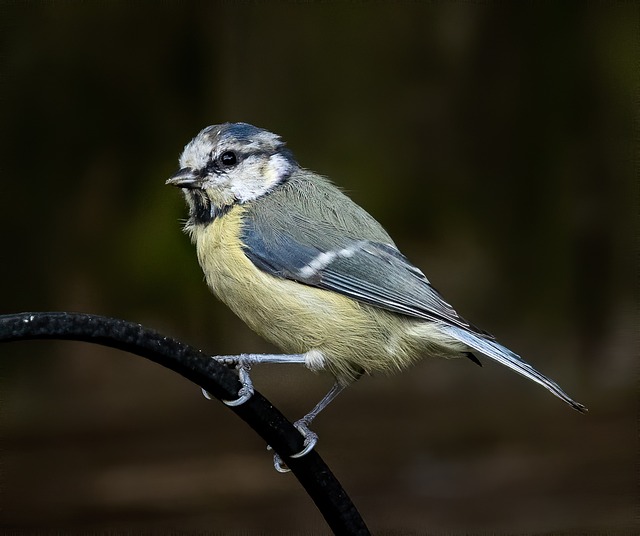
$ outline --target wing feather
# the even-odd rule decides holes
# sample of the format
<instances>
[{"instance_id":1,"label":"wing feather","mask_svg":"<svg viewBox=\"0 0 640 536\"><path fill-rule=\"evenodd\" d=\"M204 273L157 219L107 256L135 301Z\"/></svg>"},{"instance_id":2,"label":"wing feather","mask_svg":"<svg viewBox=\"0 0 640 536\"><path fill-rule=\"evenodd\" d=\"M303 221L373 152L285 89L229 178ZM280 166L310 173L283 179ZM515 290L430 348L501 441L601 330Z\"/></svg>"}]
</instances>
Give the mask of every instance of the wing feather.
<instances>
[{"instance_id":1,"label":"wing feather","mask_svg":"<svg viewBox=\"0 0 640 536\"><path fill-rule=\"evenodd\" d=\"M420 319L443 322L486 335L460 317L452 307L441 297L421 271L409 262L393 245L373 242L369 240L343 239L343 243L332 248L304 243L305 234L298 231L296 237L282 229L266 228L256 220L248 218L245 222L241 238L246 256L258 267L274 275L345 295L359 301L391 311Z\"/></svg>"}]
</instances>

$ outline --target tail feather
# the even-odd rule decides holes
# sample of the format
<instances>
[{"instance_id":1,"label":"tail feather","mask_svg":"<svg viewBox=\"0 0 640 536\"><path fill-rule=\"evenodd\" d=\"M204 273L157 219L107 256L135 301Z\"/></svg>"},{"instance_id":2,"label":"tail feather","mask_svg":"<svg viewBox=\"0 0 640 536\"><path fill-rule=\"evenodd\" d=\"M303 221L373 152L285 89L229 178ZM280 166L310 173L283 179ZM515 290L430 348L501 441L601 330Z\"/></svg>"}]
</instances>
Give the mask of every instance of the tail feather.
<instances>
[{"instance_id":1,"label":"tail feather","mask_svg":"<svg viewBox=\"0 0 640 536\"><path fill-rule=\"evenodd\" d=\"M439 327L442 331L465 344L473 349L511 369L517 373L541 385L576 410L582 413L587 411L586 407L570 398L559 386L559 385L536 370L519 356L494 340L487 339L473 333L462 328L452 325L440 325Z\"/></svg>"}]
</instances>

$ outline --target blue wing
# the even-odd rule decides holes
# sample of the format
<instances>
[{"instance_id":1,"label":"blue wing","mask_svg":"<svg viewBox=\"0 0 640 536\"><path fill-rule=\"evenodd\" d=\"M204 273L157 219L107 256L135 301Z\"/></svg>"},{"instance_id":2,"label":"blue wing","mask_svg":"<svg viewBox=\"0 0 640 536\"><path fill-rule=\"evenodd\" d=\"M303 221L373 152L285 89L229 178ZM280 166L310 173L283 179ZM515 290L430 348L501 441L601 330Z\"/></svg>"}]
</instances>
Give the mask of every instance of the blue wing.
<instances>
[{"instance_id":1,"label":"blue wing","mask_svg":"<svg viewBox=\"0 0 640 536\"><path fill-rule=\"evenodd\" d=\"M266 230L252 219L246 219L241 237L246 256L259 268L271 274L342 294L362 302L394 312L421 319L446 323L492 338L463 320L431 285L425 275L413 265L393 245L374 242L369 240L341 239L342 243L338 246L335 240L328 240L326 235L319 242L331 242L333 247L309 244L310 240L296 239L290 233L280 229ZM297 229L299 236L304 239L304 233Z\"/></svg>"}]
</instances>

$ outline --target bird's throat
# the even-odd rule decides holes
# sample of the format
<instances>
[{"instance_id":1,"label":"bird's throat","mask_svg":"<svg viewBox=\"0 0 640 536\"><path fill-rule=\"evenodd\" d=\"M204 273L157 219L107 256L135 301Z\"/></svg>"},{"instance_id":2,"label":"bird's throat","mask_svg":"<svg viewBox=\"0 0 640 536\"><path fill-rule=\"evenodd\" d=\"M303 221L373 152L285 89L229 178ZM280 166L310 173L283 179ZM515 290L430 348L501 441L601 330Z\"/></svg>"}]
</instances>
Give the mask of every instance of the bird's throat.
<instances>
[{"instance_id":1,"label":"bird's throat","mask_svg":"<svg viewBox=\"0 0 640 536\"><path fill-rule=\"evenodd\" d=\"M198 189L188 190L188 201L190 208L190 225L208 225L217 218L223 216L237 203L236 199L229 202L219 204L212 201L210 197L204 190Z\"/></svg>"}]
</instances>

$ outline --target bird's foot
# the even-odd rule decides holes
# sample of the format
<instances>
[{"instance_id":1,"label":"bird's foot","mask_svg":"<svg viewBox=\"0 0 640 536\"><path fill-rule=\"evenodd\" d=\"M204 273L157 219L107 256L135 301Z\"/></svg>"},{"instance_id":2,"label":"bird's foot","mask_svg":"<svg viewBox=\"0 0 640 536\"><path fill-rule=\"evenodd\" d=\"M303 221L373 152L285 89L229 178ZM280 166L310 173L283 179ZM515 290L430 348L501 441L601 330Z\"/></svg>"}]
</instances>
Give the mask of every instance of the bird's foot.
<instances>
[{"instance_id":1,"label":"bird's foot","mask_svg":"<svg viewBox=\"0 0 640 536\"><path fill-rule=\"evenodd\" d=\"M302 435L304 438L303 449L299 452L290 456L292 458L300 458L308 454L316 446L318 439L318 435L309 429L308 425L304 419L295 422L294 425ZM278 472L285 473L291 471L283 461L279 454L275 453L274 456L274 467ZM267 449L272 450L272 446L268 446Z\"/></svg>"},{"instance_id":2,"label":"bird's foot","mask_svg":"<svg viewBox=\"0 0 640 536\"><path fill-rule=\"evenodd\" d=\"M240 361L236 366L239 376L239 380L241 384L241 387L238 392L238 398L230 401L224 399L223 402L228 406L235 407L243 404L249 400L254 394L254 388L249 374L250 366Z\"/></svg>"},{"instance_id":3,"label":"bird's foot","mask_svg":"<svg viewBox=\"0 0 640 536\"><path fill-rule=\"evenodd\" d=\"M304 418L295 422L294 425L302 435L304 438L304 446L303 450L291 456L293 458L300 458L306 455L314 448L318 441L318 435L314 432L310 430L307 423Z\"/></svg>"},{"instance_id":4,"label":"bird's foot","mask_svg":"<svg viewBox=\"0 0 640 536\"><path fill-rule=\"evenodd\" d=\"M235 364L236 369L238 370L239 380L241 384L241 387L238 392L238 398L234 400L222 400L223 403L231 407L240 406L249 400L255 392L253 386L249 373L251 366L241 360L234 362L222 359L223 364L231 365ZM204 389L201 390L206 399L212 399L211 395Z\"/></svg>"}]
</instances>

